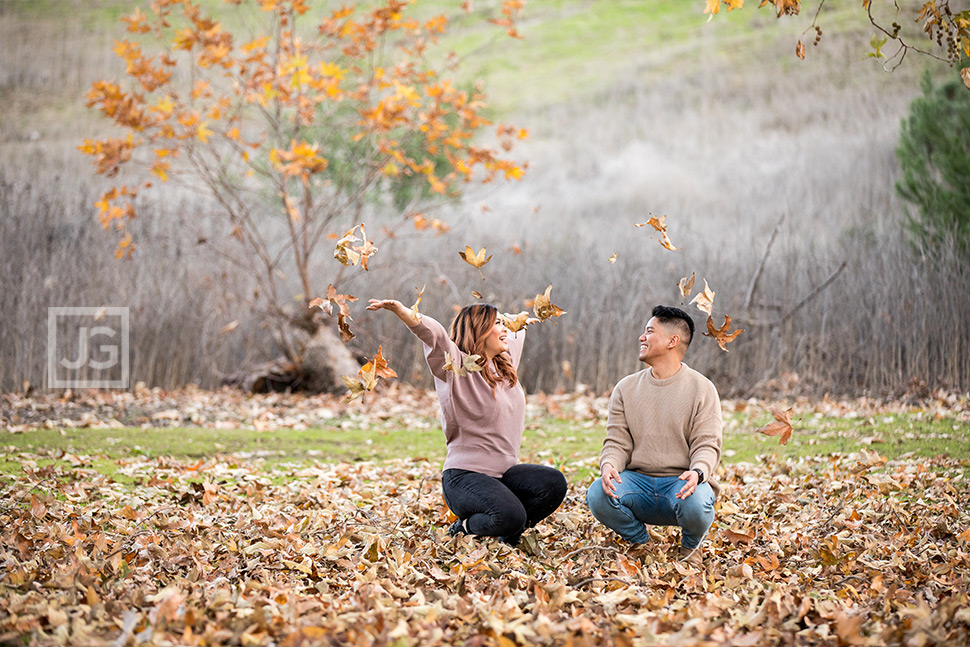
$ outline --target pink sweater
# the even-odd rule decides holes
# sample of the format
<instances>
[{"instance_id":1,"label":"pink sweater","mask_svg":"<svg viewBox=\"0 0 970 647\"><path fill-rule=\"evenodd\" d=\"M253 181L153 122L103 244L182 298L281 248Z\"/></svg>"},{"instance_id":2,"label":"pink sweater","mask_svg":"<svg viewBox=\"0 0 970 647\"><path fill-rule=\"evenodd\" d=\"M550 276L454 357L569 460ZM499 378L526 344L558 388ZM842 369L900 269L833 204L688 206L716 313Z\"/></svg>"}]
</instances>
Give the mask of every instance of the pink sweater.
<instances>
[{"instance_id":1,"label":"pink sweater","mask_svg":"<svg viewBox=\"0 0 970 647\"><path fill-rule=\"evenodd\" d=\"M479 372L469 372L465 377L457 377L454 372L443 368L449 355L454 365L461 366L464 356L442 325L431 317L422 314L420 323L410 329L424 344L427 362L434 377L435 385L442 412L442 423L447 445L447 455L443 469L453 468L474 471L498 478L518 461L524 426L525 393L517 383L513 388L502 382L494 391ZM509 332L507 338L512 365L517 369L520 361L525 334L523 330L516 333ZM484 370L494 370L490 361Z\"/></svg>"},{"instance_id":2,"label":"pink sweater","mask_svg":"<svg viewBox=\"0 0 970 647\"><path fill-rule=\"evenodd\" d=\"M662 380L656 379L649 368L621 379L614 388L610 400L606 435L600 458L600 467L609 462L618 472L633 470L649 476L677 476L690 469L701 468L716 497L720 489L714 475L721 457L722 425L720 401L715 387L706 377L682 363L680 369L672 377Z\"/></svg>"}]
</instances>

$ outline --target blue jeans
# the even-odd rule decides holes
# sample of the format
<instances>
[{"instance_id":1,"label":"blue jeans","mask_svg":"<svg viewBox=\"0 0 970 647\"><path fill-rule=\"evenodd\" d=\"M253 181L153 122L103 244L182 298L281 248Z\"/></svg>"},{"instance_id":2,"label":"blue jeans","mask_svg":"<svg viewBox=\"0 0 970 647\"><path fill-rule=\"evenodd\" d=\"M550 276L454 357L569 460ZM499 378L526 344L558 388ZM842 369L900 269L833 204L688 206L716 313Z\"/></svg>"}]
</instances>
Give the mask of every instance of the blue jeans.
<instances>
[{"instance_id":1,"label":"blue jeans","mask_svg":"<svg viewBox=\"0 0 970 647\"><path fill-rule=\"evenodd\" d=\"M589 488L586 496L587 504L596 519L628 541L640 544L649 542L650 538L644 524L682 527L681 546L692 550L700 544L714 520L714 492L707 482L698 485L694 493L685 499L676 499L676 495L685 483L675 476L653 477L627 470L620 474L621 483L615 483L617 499L610 497L603 491L601 479L597 478Z\"/></svg>"}]
</instances>

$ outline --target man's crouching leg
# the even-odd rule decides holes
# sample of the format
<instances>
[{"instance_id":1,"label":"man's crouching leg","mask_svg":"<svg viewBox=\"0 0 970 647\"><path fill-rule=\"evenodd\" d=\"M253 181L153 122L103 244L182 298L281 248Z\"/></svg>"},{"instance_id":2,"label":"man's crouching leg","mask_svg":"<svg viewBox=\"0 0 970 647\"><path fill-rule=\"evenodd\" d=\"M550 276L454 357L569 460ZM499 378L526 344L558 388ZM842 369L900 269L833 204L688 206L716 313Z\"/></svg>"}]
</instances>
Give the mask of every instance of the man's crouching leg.
<instances>
[{"instance_id":1,"label":"man's crouching leg","mask_svg":"<svg viewBox=\"0 0 970 647\"><path fill-rule=\"evenodd\" d=\"M700 566L702 557L702 548L701 544L712 524L715 516L714 507L715 496L709 484L701 482L693 494L685 499L678 500L674 507L678 524L682 528L681 557L692 564Z\"/></svg>"},{"instance_id":2,"label":"man's crouching leg","mask_svg":"<svg viewBox=\"0 0 970 647\"><path fill-rule=\"evenodd\" d=\"M618 485L617 492L620 497L619 499L608 496L604 491L601 483L601 479L597 478L588 489L586 497L587 505L596 519L629 542L637 544L643 544L650 541L650 537L643 522L637 519L630 508L623 504L624 494ZM627 497L635 495L626 494Z\"/></svg>"}]
</instances>

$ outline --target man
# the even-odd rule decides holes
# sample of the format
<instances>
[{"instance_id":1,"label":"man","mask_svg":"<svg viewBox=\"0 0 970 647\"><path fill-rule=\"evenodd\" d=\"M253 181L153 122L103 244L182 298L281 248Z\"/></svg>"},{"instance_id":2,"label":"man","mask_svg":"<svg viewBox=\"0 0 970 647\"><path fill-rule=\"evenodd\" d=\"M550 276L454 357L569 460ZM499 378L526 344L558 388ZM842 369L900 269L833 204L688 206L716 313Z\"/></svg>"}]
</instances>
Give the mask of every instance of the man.
<instances>
[{"instance_id":1,"label":"man","mask_svg":"<svg viewBox=\"0 0 970 647\"><path fill-rule=\"evenodd\" d=\"M713 521L715 499L720 489L713 475L720 461L722 437L721 411L718 393L711 381L682 362L694 333L694 324L686 312L675 307L656 306L640 337L639 359L647 365L645 369L622 379L614 388L610 400L606 434L600 459L601 477L593 482L587 493L587 504L596 518L623 538L635 544L647 543L650 538L644 524L678 526L682 529L680 558L697 567L702 564L701 544Z\"/></svg>"}]
</instances>

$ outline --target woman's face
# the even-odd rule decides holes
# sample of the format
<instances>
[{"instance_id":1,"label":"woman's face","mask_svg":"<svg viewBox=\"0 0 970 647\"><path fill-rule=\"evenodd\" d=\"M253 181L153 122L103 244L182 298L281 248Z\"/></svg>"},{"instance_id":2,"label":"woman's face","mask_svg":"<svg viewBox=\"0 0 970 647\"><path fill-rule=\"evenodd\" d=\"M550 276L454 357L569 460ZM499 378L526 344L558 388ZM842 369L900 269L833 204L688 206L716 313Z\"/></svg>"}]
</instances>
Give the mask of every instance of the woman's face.
<instances>
[{"instance_id":1,"label":"woman's face","mask_svg":"<svg viewBox=\"0 0 970 647\"><path fill-rule=\"evenodd\" d=\"M508 345L507 340L508 330L502 322L500 318L497 317L490 331L485 338L484 349L487 360L508 350Z\"/></svg>"}]
</instances>

